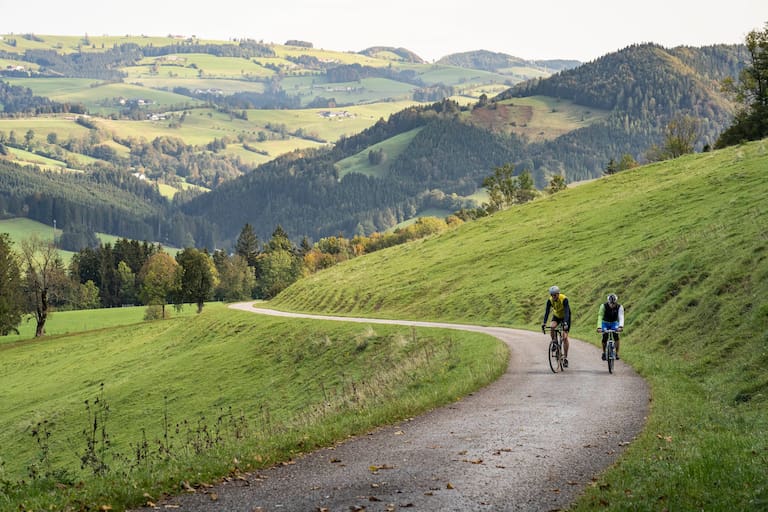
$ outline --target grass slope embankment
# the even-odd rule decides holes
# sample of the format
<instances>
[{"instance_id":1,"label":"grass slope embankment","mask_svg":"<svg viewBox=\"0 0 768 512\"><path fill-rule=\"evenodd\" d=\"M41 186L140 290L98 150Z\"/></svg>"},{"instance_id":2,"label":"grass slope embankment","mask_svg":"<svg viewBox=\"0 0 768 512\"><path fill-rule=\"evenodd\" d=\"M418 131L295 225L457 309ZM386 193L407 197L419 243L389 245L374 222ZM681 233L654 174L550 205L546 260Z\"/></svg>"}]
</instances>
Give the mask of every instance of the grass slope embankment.
<instances>
[{"instance_id":1,"label":"grass slope embankment","mask_svg":"<svg viewBox=\"0 0 768 512\"><path fill-rule=\"evenodd\" d=\"M184 492L179 483L193 487L244 471L270 466L309 451L450 402L496 379L506 368L508 349L492 337L460 331L273 318L227 309L221 304L208 304L201 315L178 316L169 305L170 320L144 322L118 308L88 320L93 330L0 344L0 510L122 510L146 504L168 493ZM80 312L54 314L50 321L51 331L64 332L84 321Z\"/></svg>"},{"instance_id":2,"label":"grass slope embankment","mask_svg":"<svg viewBox=\"0 0 768 512\"><path fill-rule=\"evenodd\" d=\"M272 303L277 307L301 311L411 319L483 323L538 329L549 285L558 284L573 304L575 337L599 343L595 330L598 306L609 292L617 292L626 309L626 331L621 355L651 383L654 397L646 428L617 465L607 471L575 506L575 510L742 510L768 508L768 437L768 374L768 213L764 202L768 163L768 139L716 152L692 155L600 179L460 227L435 238L410 243L356 259L297 282ZM573 353L571 366L578 367L580 354Z\"/></svg>"}]
</instances>

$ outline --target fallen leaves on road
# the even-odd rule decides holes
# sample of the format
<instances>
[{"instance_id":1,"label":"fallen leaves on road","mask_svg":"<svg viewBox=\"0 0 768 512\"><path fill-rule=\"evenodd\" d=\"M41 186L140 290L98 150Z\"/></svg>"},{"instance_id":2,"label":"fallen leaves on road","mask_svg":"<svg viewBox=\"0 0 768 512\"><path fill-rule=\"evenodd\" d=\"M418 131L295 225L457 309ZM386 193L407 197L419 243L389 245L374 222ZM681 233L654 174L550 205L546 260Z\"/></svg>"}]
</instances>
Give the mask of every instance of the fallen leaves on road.
<instances>
[{"instance_id":1,"label":"fallen leaves on road","mask_svg":"<svg viewBox=\"0 0 768 512\"><path fill-rule=\"evenodd\" d=\"M375 474L377 471L382 470L388 470L395 469L395 466L384 464L382 465L375 465L369 466L369 470L373 473Z\"/></svg>"}]
</instances>

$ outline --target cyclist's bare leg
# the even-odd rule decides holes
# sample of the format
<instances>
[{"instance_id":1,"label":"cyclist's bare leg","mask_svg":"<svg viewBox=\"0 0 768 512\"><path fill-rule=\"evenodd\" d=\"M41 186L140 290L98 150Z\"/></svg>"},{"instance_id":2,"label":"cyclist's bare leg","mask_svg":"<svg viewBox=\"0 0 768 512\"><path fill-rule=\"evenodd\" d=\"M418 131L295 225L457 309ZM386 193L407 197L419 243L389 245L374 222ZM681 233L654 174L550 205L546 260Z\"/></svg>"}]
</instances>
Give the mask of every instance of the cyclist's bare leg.
<instances>
[{"instance_id":1,"label":"cyclist's bare leg","mask_svg":"<svg viewBox=\"0 0 768 512\"><path fill-rule=\"evenodd\" d=\"M563 336L564 355L567 360L569 348L569 341L568 332L564 331Z\"/></svg>"},{"instance_id":2,"label":"cyclist's bare leg","mask_svg":"<svg viewBox=\"0 0 768 512\"><path fill-rule=\"evenodd\" d=\"M617 333L613 336L615 336L615 352L617 359L619 355L619 349L620 345L619 340L619 334Z\"/></svg>"},{"instance_id":3,"label":"cyclist's bare leg","mask_svg":"<svg viewBox=\"0 0 768 512\"><path fill-rule=\"evenodd\" d=\"M552 320L550 325L551 331L550 330L551 334L552 341L555 341L556 339L556 333L555 331L557 327L558 323L556 320Z\"/></svg>"}]
</instances>

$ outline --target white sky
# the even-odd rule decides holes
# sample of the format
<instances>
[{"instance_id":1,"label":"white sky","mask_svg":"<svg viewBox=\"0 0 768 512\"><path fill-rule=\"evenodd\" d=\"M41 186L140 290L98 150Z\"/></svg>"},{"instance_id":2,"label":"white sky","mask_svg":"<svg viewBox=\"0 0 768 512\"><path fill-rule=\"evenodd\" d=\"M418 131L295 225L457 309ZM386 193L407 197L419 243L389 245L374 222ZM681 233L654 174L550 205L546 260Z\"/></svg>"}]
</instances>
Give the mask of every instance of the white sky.
<instances>
[{"instance_id":1,"label":"white sky","mask_svg":"<svg viewBox=\"0 0 768 512\"><path fill-rule=\"evenodd\" d=\"M643 0L559 0L543 1L487 0L482 2L447 0L260 0L133 0L124 3L111 0L0 0L0 34L117 35L137 35L164 36L170 34L216 39L249 38L270 43L283 43L290 38L312 42L314 47L340 51L359 51L371 46L405 47L428 61L436 60L448 54L484 49L528 59L574 59L586 62L635 43L653 42L668 47L683 45L699 46L720 43L742 43L749 30L763 30L768 19L768 0Z\"/></svg>"}]
</instances>

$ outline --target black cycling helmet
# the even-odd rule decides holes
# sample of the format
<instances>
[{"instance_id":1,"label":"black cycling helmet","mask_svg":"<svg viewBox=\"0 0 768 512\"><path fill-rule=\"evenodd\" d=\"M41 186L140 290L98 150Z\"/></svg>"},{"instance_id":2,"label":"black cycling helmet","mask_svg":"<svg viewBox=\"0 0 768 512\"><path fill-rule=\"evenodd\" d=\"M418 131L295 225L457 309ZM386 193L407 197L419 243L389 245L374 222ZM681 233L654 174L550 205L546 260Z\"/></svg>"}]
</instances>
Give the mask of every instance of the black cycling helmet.
<instances>
[{"instance_id":1,"label":"black cycling helmet","mask_svg":"<svg viewBox=\"0 0 768 512\"><path fill-rule=\"evenodd\" d=\"M616 294L612 293L607 296L607 300L609 304L613 304L618 302L618 298Z\"/></svg>"}]
</instances>

